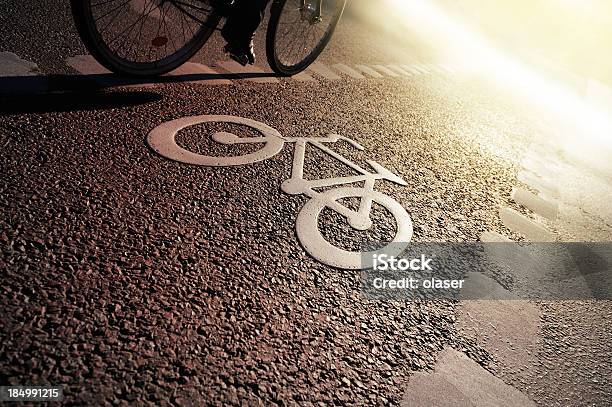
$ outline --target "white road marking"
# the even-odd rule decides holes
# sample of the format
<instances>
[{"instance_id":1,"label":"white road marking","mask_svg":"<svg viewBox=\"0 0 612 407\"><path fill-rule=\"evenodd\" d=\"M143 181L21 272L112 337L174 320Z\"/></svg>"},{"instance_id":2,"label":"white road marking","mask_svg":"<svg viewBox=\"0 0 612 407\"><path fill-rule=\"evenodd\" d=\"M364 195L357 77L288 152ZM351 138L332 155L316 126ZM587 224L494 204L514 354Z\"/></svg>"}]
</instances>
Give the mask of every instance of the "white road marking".
<instances>
[{"instance_id":1,"label":"white road marking","mask_svg":"<svg viewBox=\"0 0 612 407\"><path fill-rule=\"evenodd\" d=\"M207 66L197 63L188 62L171 72L167 74L168 76L195 75L201 74L214 76L215 75L222 75L217 71ZM220 78L219 79L211 78L207 78L205 79L196 79L187 83L196 83L210 85L225 85L232 84L232 80Z\"/></svg>"},{"instance_id":2,"label":"white road marking","mask_svg":"<svg viewBox=\"0 0 612 407\"><path fill-rule=\"evenodd\" d=\"M330 69L330 68L323 64L318 62L315 62L306 69L311 72L321 76L329 80L338 80L343 79Z\"/></svg>"},{"instance_id":3,"label":"white road marking","mask_svg":"<svg viewBox=\"0 0 612 407\"><path fill-rule=\"evenodd\" d=\"M268 159L280 152L284 144L283 138L277 130L262 123L250 119L224 115L204 115L198 116L185 117L162 123L151 131L147 138L148 144L159 154L167 158L183 163L206 166L232 166L250 164ZM246 143L262 145L262 148L255 152L239 156L208 156L195 153L185 149L177 144L175 139L178 132L184 128L194 125L210 123L231 123L251 127L259 133L260 137L256 138L241 138L236 135L224 132L211 134L211 138L219 143L228 145L235 144L237 140Z\"/></svg>"},{"instance_id":4,"label":"white road marking","mask_svg":"<svg viewBox=\"0 0 612 407\"><path fill-rule=\"evenodd\" d=\"M114 86L124 88L153 88L161 85L157 83L138 83L137 80L131 80L126 83L122 82L118 78L111 76L112 72L107 69L98 63L92 55L77 55L66 59L67 65L71 67L83 75L104 75L101 77L94 77L92 80L101 86Z\"/></svg>"},{"instance_id":5,"label":"white road marking","mask_svg":"<svg viewBox=\"0 0 612 407\"><path fill-rule=\"evenodd\" d=\"M433 371L416 372L410 377L404 398L400 404L402 407L415 406L495 406L518 407L535 407L534 403L524 394L512 386L508 385L481 366L462 353L447 346L439 355Z\"/></svg>"},{"instance_id":6,"label":"white road marking","mask_svg":"<svg viewBox=\"0 0 612 407\"><path fill-rule=\"evenodd\" d=\"M38 67L36 63L21 59L19 56L11 52L0 52L0 77L15 76L33 76L38 75Z\"/></svg>"},{"instance_id":7,"label":"white road marking","mask_svg":"<svg viewBox=\"0 0 612 407\"><path fill-rule=\"evenodd\" d=\"M401 67L402 68L408 72L409 72L415 75L421 75L422 73L421 71L417 69L412 65L407 65L403 64L405 65L400 65Z\"/></svg>"},{"instance_id":8,"label":"white road marking","mask_svg":"<svg viewBox=\"0 0 612 407\"><path fill-rule=\"evenodd\" d=\"M304 71L301 72L295 75L291 76L291 79L301 82L316 82L316 79Z\"/></svg>"},{"instance_id":9,"label":"white road marking","mask_svg":"<svg viewBox=\"0 0 612 407\"><path fill-rule=\"evenodd\" d=\"M413 63L414 64L406 65L410 67L412 71L415 71L419 73L420 74L428 74L431 72L425 66L421 64Z\"/></svg>"},{"instance_id":10,"label":"white road marking","mask_svg":"<svg viewBox=\"0 0 612 407\"><path fill-rule=\"evenodd\" d=\"M560 196L558 187L554 184L528 171L520 171L517 175L517 179L522 182L536 189L545 196L557 199Z\"/></svg>"},{"instance_id":11,"label":"white road marking","mask_svg":"<svg viewBox=\"0 0 612 407\"><path fill-rule=\"evenodd\" d=\"M502 242L506 243L508 242L512 242L512 240L503 235L500 234L496 232L488 231L486 232L485 232L481 235L480 240L482 242L501 243Z\"/></svg>"},{"instance_id":12,"label":"white road marking","mask_svg":"<svg viewBox=\"0 0 612 407\"><path fill-rule=\"evenodd\" d=\"M394 77L399 77L400 75L386 67L387 66L379 65L372 65L373 68L384 75Z\"/></svg>"},{"instance_id":13,"label":"white road marking","mask_svg":"<svg viewBox=\"0 0 612 407\"><path fill-rule=\"evenodd\" d=\"M412 76L414 75L410 72L403 69L398 65L387 65L388 68L393 71L403 76Z\"/></svg>"},{"instance_id":14,"label":"white road marking","mask_svg":"<svg viewBox=\"0 0 612 407\"><path fill-rule=\"evenodd\" d=\"M551 220L556 220L558 213L558 205L543 199L524 189L515 187L511 191L511 199L534 212Z\"/></svg>"},{"instance_id":15,"label":"white road marking","mask_svg":"<svg viewBox=\"0 0 612 407\"><path fill-rule=\"evenodd\" d=\"M360 73L351 67L348 66L344 64L337 64L333 65L333 68L355 79L365 79L365 77Z\"/></svg>"},{"instance_id":16,"label":"white road marking","mask_svg":"<svg viewBox=\"0 0 612 407\"><path fill-rule=\"evenodd\" d=\"M456 70L452 68L445 64L437 64L438 67L446 72L446 73L451 74L456 74L457 72Z\"/></svg>"},{"instance_id":17,"label":"white road marking","mask_svg":"<svg viewBox=\"0 0 612 407\"><path fill-rule=\"evenodd\" d=\"M431 69L428 65L418 63L420 64L415 64L417 69L419 69L425 74L429 74L431 73Z\"/></svg>"},{"instance_id":18,"label":"white road marking","mask_svg":"<svg viewBox=\"0 0 612 407\"><path fill-rule=\"evenodd\" d=\"M528 240L536 242L552 242L556 240L556 235L548 230L546 227L524 216L518 212L510 208L505 207L500 209L499 214L500 218L505 226L514 231L525 236Z\"/></svg>"},{"instance_id":19,"label":"white road marking","mask_svg":"<svg viewBox=\"0 0 612 407\"><path fill-rule=\"evenodd\" d=\"M270 76L256 76L262 74L267 74L264 70L256 66L251 65L249 66L243 66L235 61L221 61L216 64L229 72L237 75L248 81L259 83L277 83L279 82L277 78Z\"/></svg>"},{"instance_id":20,"label":"white road marking","mask_svg":"<svg viewBox=\"0 0 612 407\"><path fill-rule=\"evenodd\" d=\"M383 78L383 75L382 75L378 72L372 68L366 65L356 65L356 68L361 72L369 76L376 78Z\"/></svg>"},{"instance_id":21,"label":"white road marking","mask_svg":"<svg viewBox=\"0 0 612 407\"><path fill-rule=\"evenodd\" d=\"M66 59L67 65L71 67L80 73L84 75L90 75L109 74L112 72L107 69L98 63L93 56L89 55L75 55L77 56L70 57Z\"/></svg>"},{"instance_id":22,"label":"white road marking","mask_svg":"<svg viewBox=\"0 0 612 407\"><path fill-rule=\"evenodd\" d=\"M147 141L151 148L161 155L173 160L190 164L209 166L224 166L245 165L265 160L278 154L286 143L295 143L291 176L281 184L281 191L291 195L304 195L309 198L300 211L296 220L296 233L302 246L312 257L325 264L346 269L360 269L371 266L365 259L372 259L374 255L384 253L395 257L402 252L412 237L413 229L411 218L402 205L390 197L374 189L376 180L383 179L405 186L406 182L374 161L366 160L370 167L369 171L352 162L326 145L343 140L359 150L364 149L353 140L334 134L315 138L293 137L283 137L278 131L263 123L250 119L224 115L204 115L202 116L184 117L160 124L149 133ZM396 233L392 242L387 246L374 251L365 252L344 250L327 241L319 229L319 215L327 208L336 212L347 220L349 225L356 230L367 230L374 227L370 217L373 202L383 206L394 218L396 226ZM208 156L187 150L176 143L176 134L185 127L211 122L243 125L251 128L259 134L254 137L242 137L238 134L220 131L207 135L216 142L227 145L260 145L260 150L243 155L225 156ZM321 151L350 167L360 174L346 177L314 179L304 177L305 156L308 144L313 144ZM342 204L343 199L348 197L361 199L360 209L355 211ZM365 185L361 188L345 187L363 181ZM316 192L316 188L335 187L322 192Z\"/></svg>"}]
</instances>

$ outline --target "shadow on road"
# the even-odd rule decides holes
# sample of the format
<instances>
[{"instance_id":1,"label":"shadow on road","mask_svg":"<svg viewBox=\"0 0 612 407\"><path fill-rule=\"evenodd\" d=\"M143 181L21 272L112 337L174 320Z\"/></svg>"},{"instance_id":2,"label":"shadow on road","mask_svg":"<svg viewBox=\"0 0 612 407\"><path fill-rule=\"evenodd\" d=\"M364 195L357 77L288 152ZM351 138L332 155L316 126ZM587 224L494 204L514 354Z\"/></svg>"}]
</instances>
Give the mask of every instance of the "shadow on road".
<instances>
[{"instance_id":1,"label":"shadow on road","mask_svg":"<svg viewBox=\"0 0 612 407\"><path fill-rule=\"evenodd\" d=\"M0 116L4 116L16 114L94 110L120 108L128 106L140 105L157 101L163 98L161 94L145 91L123 91L119 92L109 91L90 90L86 91L41 94L35 95L0 95Z\"/></svg>"},{"instance_id":2,"label":"shadow on road","mask_svg":"<svg viewBox=\"0 0 612 407\"><path fill-rule=\"evenodd\" d=\"M279 77L275 73L250 73L201 73L169 75L147 78L137 78L120 76L111 73L84 75L61 75L0 77L0 97L7 96L41 94L51 92L65 92L95 90L116 87L123 87L128 86L141 87L154 86L159 84L174 83L197 82L204 83L222 80Z\"/></svg>"}]
</instances>

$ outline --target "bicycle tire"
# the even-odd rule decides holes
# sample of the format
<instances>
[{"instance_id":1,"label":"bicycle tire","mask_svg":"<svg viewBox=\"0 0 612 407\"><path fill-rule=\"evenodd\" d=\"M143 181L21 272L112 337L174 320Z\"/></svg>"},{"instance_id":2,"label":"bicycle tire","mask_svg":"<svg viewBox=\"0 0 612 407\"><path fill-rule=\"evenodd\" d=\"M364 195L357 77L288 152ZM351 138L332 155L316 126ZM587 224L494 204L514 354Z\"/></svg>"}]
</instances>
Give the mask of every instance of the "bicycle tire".
<instances>
[{"instance_id":1,"label":"bicycle tire","mask_svg":"<svg viewBox=\"0 0 612 407\"><path fill-rule=\"evenodd\" d=\"M159 60L146 62L130 61L112 50L105 41L95 22L92 10L92 0L71 0L71 7L73 19L78 33L82 40L88 52L104 67L115 73L129 76L144 77L157 76L176 69L190 59L208 40L216 28L221 18L219 14L211 11L206 23L201 25L190 40L173 53Z\"/></svg>"},{"instance_id":2,"label":"bicycle tire","mask_svg":"<svg viewBox=\"0 0 612 407\"><path fill-rule=\"evenodd\" d=\"M413 235L413 226L411 217L399 203L390 197L378 191L373 191L369 193L373 201L385 208L393 215L398 230L392 241L385 247L368 252L350 251L339 248L327 241L319 229L319 217L324 209L328 206L326 200L337 201L344 198L358 197L363 198L365 191L359 188L345 187L327 190L320 195L307 201L298 214L296 221L296 232L301 245L310 255L319 261L330 266L343 269L361 269L369 266L365 259L370 259L377 254L399 255L411 240Z\"/></svg>"},{"instance_id":3,"label":"bicycle tire","mask_svg":"<svg viewBox=\"0 0 612 407\"><path fill-rule=\"evenodd\" d=\"M331 2L335 5L333 14L329 22L329 24L323 36L307 55L294 63L287 63L282 61L277 48L280 34L279 30L284 12L296 0L274 0L271 9L266 38L266 51L268 62L273 71L281 75L286 76L294 75L304 70L315 61L328 44L341 17L346 4L346 0L322 0L325 2Z\"/></svg>"}]
</instances>

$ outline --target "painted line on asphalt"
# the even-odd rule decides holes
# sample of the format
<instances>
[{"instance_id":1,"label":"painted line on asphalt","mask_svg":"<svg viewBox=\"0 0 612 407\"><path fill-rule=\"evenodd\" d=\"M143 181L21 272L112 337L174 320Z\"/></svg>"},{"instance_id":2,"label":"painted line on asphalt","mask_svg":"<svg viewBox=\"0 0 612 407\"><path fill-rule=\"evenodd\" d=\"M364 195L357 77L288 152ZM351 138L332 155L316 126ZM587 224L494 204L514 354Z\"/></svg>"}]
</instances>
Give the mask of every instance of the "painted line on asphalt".
<instances>
[{"instance_id":1,"label":"painted line on asphalt","mask_svg":"<svg viewBox=\"0 0 612 407\"><path fill-rule=\"evenodd\" d=\"M11 76L35 76L39 74L37 64L33 62L22 59L16 54L11 52L0 52L0 76L4 77Z\"/></svg>"},{"instance_id":2,"label":"painted line on asphalt","mask_svg":"<svg viewBox=\"0 0 612 407\"><path fill-rule=\"evenodd\" d=\"M372 67L382 74L386 76L395 77L399 77L400 75L383 65L372 65Z\"/></svg>"},{"instance_id":3,"label":"painted line on asphalt","mask_svg":"<svg viewBox=\"0 0 612 407\"><path fill-rule=\"evenodd\" d=\"M279 83L278 79L272 76L265 76L268 75L273 75L268 73L267 73L262 69L256 66L243 66L238 63L234 61L219 61L214 65L222 67L225 70L240 77L245 80L258 83Z\"/></svg>"},{"instance_id":4,"label":"painted line on asphalt","mask_svg":"<svg viewBox=\"0 0 612 407\"><path fill-rule=\"evenodd\" d=\"M356 64L356 69L360 71L362 73L371 77L376 78L383 78L384 76L382 75L377 71L369 66L361 64L357 65Z\"/></svg>"},{"instance_id":5,"label":"painted line on asphalt","mask_svg":"<svg viewBox=\"0 0 612 407\"><path fill-rule=\"evenodd\" d=\"M241 80L262 83L280 83L279 79L256 66L244 67L233 61L221 61L212 67L194 62L188 62L158 79L144 80L116 76L96 61L92 55L76 55L65 59L66 65L82 75L91 77L85 79L99 87L112 88L152 88L165 86L169 83L179 82L203 85L229 85ZM329 80L340 80L348 77L358 80L377 78L419 75L429 71L422 67L417 69L414 65L391 64L387 65L372 65L360 64L352 66L344 63L337 63L330 66L316 62L305 71L287 79L302 82L316 82L321 78ZM36 64L22 59L12 52L0 52L0 77L23 76L35 76L32 80L22 80L15 82L3 81L2 93L45 93L53 90L60 91L77 87L65 84L60 77L52 79L43 75L38 75ZM449 67L439 68L435 72L451 71ZM222 70L212 69L220 66ZM229 77L225 71L229 72Z\"/></svg>"},{"instance_id":6,"label":"painted line on asphalt","mask_svg":"<svg viewBox=\"0 0 612 407\"><path fill-rule=\"evenodd\" d=\"M365 79L365 77L360 73L356 70L349 66L341 63L336 64L332 65L333 68L345 74L354 79Z\"/></svg>"},{"instance_id":7,"label":"painted line on asphalt","mask_svg":"<svg viewBox=\"0 0 612 407\"><path fill-rule=\"evenodd\" d=\"M557 165L546 159L534 153L527 153L523 158L520 163L521 167L532 172L542 178L549 177L553 177L558 174L559 168Z\"/></svg>"},{"instance_id":8,"label":"painted line on asphalt","mask_svg":"<svg viewBox=\"0 0 612 407\"><path fill-rule=\"evenodd\" d=\"M407 65L403 64L399 66L405 70L415 75L421 75L422 73L421 71L417 69L413 66L411 65Z\"/></svg>"},{"instance_id":9,"label":"painted line on asphalt","mask_svg":"<svg viewBox=\"0 0 612 407\"><path fill-rule=\"evenodd\" d=\"M97 62L93 56L89 55L78 55L66 58L66 64L80 73L86 75L90 75L111 74L111 71L105 68Z\"/></svg>"},{"instance_id":10,"label":"painted line on asphalt","mask_svg":"<svg viewBox=\"0 0 612 407\"><path fill-rule=\"evenodd\" d=\"M486 231L488 232L485 232L481 235L480 240L482 242L499 243L503 243L512 242L512 240L505 236L499 233L491 231Z\"/></svg>"},{"instance_id":11,"label":"painted line on asphalt","mask_svg":"<svg viewBox=\"0 0 612 407\"><path fill-rule=\"evenodd\" d=\"M208 80L208 78L199 80L187 81L186 83L202 84L217 85L228 85L233 84L231 80L222 78L218 79L214 79L214 76L218 75L221 76L221 73L205 65L191 62L188 62L171 72L166 75L170 77L185 75L206 75L212 78Z\"/></svg>"},{"instance_id":12,"label":"painted line on asphalt","mask_svg":"<svg viewBox=\"0 0 612 407\"><path fill-rule=\"evenodd\" d=\"M402 76L413 76L413 74L403 69L398 65L391 64L386 67Z\"/></svg>"},{"instance_id":13,"label":"painted line on asphalt","mask_svg":"<svg viewBox=\"0 0 612 407\"><path fill-rule=\"evenodd\" d=\"M455 69L445 64L437 64L438 67L444 71L449 74L455 74L459 72Z\"/></svg>"},{"instance_id":14,"label":"painted line on asphalt","mask_svg":"<svg viewBox=\"0 0 612 407\"><path fill-rule=\"evenodd\" d=\"M424 74L430 74L431 72L430 68L427 65L418 63L417 64L413 64L415 68L415 69L419 70Z\"/></svg>"},{"instance_id":15,"label":"painted line on asphalt","mask_svg":"<svg viewBox=\"0 0 612 407\"><path fill-rule=\"evenodd\" d=\"M558 205L554 203L547 201L528 191L522 188L514 187L511 193L511 197L515 202L548 219L552 220L556 220L558 213Z\"/></svg>"},{"instance_id":16,"label":"painted line on asphalt","mask_svg":"<svg viewBox=\"0 0 612 407\"><path fill-rule=\"evenodd\" d=\"M153 88L159 86L159 83L147 82L142 83L135 79L133 80L129 80L128 83L120 83L114 75L107 69L97 62L92 55L77 55L72 57L68 57L65 61L67 65L83 75L93 75L92 81L102 86L128 88Z\"/></svg>"},{"instance_id":17,"label":"painted line on asphalt","mask_svg":"<svg viewBox=\"0 0 612 407\"><path fill-rule=\"evenodd\" d=\"M449 347L445 347L439 354L433 371L420 371L413 374L409 379L408 384L404 392L404 397L400 405L405 406L493 406L518 407L536 407L535 403L526 395L515 388L505 383L465 354ZM488 301L482 302L488 305ZM498 315L503 313L497 312Z\"/></svg>"},{"instance_id":18,"label":"painted line on asphalt","mask_svg":"<svg viewBox=\"0 0 612 407\"><path fill-rule=\"evenodd\" d=\"M298 146L293 157L292 176L281 183L280 187L283 192L292 195L309 195L314 182L320 187L335 187L324 192L322 199L311 199L304 204L295 221L297 237L304 249L314 258L322 263L335 267L347 269L359 269L371 267L362 259L371 257L377 253L384 253L394 256L398 255L405 249L413 234L412 220L402 205L389 196L373 189L376 175L364 170L357 164L350 161L328 147L324 153L344 163L362 175L357 177L372 187L368 188L356 188L345 185L355 185L355 176L331 178L322 178L318 180L304 179L304 152L308 143L335 143L341 140L348 142L359 149L364 149L353 140L334 134L310 139L299 137L284 137L275 129L264 123L241 117L225 115L202 115L175 119L161 124L152 130L147 137L147 142L151 148L159 154L172 160L189 164L208 166L239 166L264 161L278 154L287 143L294 143ZM319 228L319 216L331 202L338 202L339 207L345 207L340 203L346 198L368 199L385 208L395 219L396 233L393 239L394 244L371 252L348 251L327 241ZM242 145L255 144L261 146L259 150L244 155L210 156L196 153L179 146L176 141L177 132L185 128L203 123L210 123L247 126L260 135L256 137L246 137L225 131L218 131L208 136L217 143L228 145ZM408 185L401 178L374 161L365 160L379 175L383 174L386 180L404 186ZM362 217L354 219L350 226L356 230L367 230L372 226L369 210Z\"/></svg>"},{"instance_id":19,"label":"painted line on asphalt","mask_svg":"<svg viewBox=\"0 0 612 407\"><path fill-rule=\"evenodd\" d=\"M343 79L324 64L317 62L312 63L307 69L309 71L323 77L324 78L330 80L338 80Z\"/></svg>"},{"instance_id":20,"label":"painted line on asphalt","mask_svg":"<svg viewBox=\"0 0 612 407\"><path fill-rule=\"evenodd\" d=\"M290 77L290 79L300 82L317 82L317 80L307 73L307 72L303 71L299 73Z\"/></svg>"},{"instance_id":21,"label":"painted line on asphalt","mask_svg":"<svg viewBox=\"0 0 612 407\"><path fill-rule=\"evenodd\" d=\"M499 210L499 215L502 222L507 228L525 236L528 240L536 242L552 242L556 240L556 235L548 230L546 227L528 218L516 211L510 208L504 207Z\"/></svg>"},{"instance_id":22,"label":"painted line on asphalt","mask_svg":"<svg viewBox=\"0 0 612 407\"><path fill-rule=\"evenodd\" d=\"M17 54L10 52L0 52L0 94L13 95L19 93L34 94L45 93L49 91L49 82L46 76L39 75L38 67L36 63L22 59Z\"/></svg>"},{"instance_id":23,"label":"painted line on asphalt","mask_svg":"<svg viewBox=\"0 0 612 407\"><path fill-rule=\"evenodd\" d=\"M517 175L517 179L522 182L539 191L543 195L551 198L558 199L560 195L558 187L554 184L533 173L526 170L521 170Z\"/></svg>"}]
</instances>

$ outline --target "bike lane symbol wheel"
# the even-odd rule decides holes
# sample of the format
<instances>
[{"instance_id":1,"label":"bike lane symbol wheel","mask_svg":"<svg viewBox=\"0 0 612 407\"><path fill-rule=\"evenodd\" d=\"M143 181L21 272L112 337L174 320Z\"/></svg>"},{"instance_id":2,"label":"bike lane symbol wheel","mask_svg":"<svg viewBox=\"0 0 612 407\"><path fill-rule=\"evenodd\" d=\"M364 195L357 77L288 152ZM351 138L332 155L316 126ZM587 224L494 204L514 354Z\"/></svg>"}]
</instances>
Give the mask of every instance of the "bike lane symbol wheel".
<instances>
[{"instance_id":1,"label":"bike lane symbol wheel","mask_svg":"<svg viewBox=\"0 0 612 407\"><path fill-rule=\"evenodd\" d=\"M277 130L263 123L253 120L236 116L222 115L203 115L180 118L163 123L152 130L147 137L147 141L150 147L159 154L169 159L189 164L207 166L234 166L250 164L268 159L279 153L282 149L284 144L283 138ZM185 149L176 143L176 136L179 131L187 127L204 123L227 123L247 126L257 131L262 137L242 138L227 132L216 133L212 136L215 141L225 144L264 144L262 149L245 155L224 157L220 156L209 156L195 153Z\"/></svg>"},{"instance_id":2,"label":"bike lane symbol wheel","mask_svg":"<svg viewBox=\"0 0 612 407\"><path fill-rule=\"evenodd\" d=\"M334 267L346 269L361 269L365 267L369 267L368 262L363 263L362 258L371 259L374 255L383 253L393 256L400 255L412 238L413 228L411 218L403 207L396 201L388 196L376 191L367 192L361 188L344 187L330 190L308 201L302 208L298 215L296 222L296 230L299 241L307 252L320 262ZM397 227L397 233L390 244L380 249L368 252L354 252L341 249L328 242L321 233L318 226L318 219L323 209L328 206L328 202L353 197L363 198L366 192L373 201L387 209L394 217Z\"/></svg>"}]
</instances>

